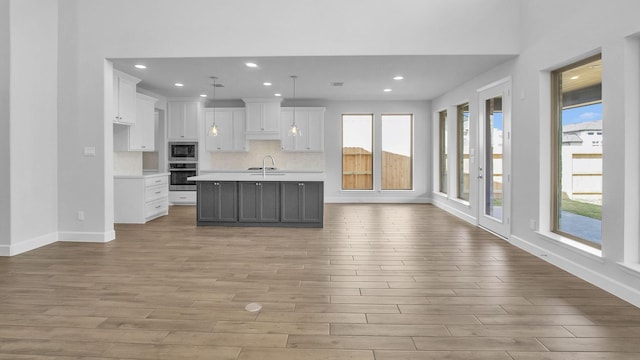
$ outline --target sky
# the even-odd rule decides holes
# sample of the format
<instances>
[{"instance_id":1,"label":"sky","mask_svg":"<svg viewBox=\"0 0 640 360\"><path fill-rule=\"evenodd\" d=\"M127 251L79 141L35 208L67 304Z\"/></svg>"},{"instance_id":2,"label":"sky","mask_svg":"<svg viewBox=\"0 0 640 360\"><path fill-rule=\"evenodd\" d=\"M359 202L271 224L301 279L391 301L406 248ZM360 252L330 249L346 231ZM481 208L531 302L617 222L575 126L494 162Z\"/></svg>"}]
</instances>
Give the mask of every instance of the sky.
<instances>
[{"instance_id":1,"label":"sky","mask_svg":"<svg viewBox=\"0 0 640 360\"><path fill-rule=\"evenodd\" d=\"M602 120L602 103L595 104L589 105L568 109L562 110L562 124L565 125L580 123L585 122L598 120Z\"/></svg>"}]
</instances>

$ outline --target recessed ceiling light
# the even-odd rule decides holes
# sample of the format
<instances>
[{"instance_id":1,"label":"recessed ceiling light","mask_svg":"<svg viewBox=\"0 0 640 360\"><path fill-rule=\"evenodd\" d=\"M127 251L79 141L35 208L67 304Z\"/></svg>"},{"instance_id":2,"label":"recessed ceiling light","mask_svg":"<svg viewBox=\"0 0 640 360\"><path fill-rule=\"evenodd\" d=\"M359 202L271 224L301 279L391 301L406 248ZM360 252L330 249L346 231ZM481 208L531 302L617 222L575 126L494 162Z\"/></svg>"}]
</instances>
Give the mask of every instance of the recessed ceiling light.
<instances>
[{"instance_id":1,"label":"recessed ceiling light","mask_svg":"<svg viewBox=\"0 0 640 360\"><path fill-rule=\"evenodd\" d=\"M387 88L382 91L386 92L390 92L393 90L389 88Z\"/></svg>"},{"instance_id":2,"label":"recessed ceiling light","mask_svg":"<svg viewBox=\"0 0 640 360\"><path fill-rule=\"evenodd\" d=\"M270 82L264 82L263 85L266 86L270 86L273 84Z\"/></svg>"},{"instance_id":3,"label":"recessed ceiling light","mask_svg":"<svg viewBox=\"0 0 640 360\"><path fill-rule=\"evenodd\" d=\"M138 69L145 69L148 67L142 64L137 64L133 66Z\"/></svg>"},{"instance_id":4,"label":"recessed ceiling light","mask_svg":"<svg viewBox=\"0 0 640 360\"><path fill-rule=\"evenodd\" d=\"M178 87L182 87L185 85L182 83L175 83L174 86Z\"/></svg>"},{"instance_id":5,"label":"recessed ceiling light","mask_svg":"<svg viewBox=\"0 0 640 360\"><path fill-rule=\"evenodd\" d=\"M283 95L279 93L275 93L274 96L279 97L281 97Z\"/></svg>"},{"instance_id":6,"label":"recessed ceiling light","mask_svg":"<svg viewBox=\"0 0 640 360\"><path fill-rule=\"evenodd\" d=\"M403 80L404 78L405 77L398 75L400 76L396 76L392 79L397 80Z\"/></svg>"},{"instance_id":7,"label":"recessed ceiling light","mask_svg":"<svg viewBox=\"0 0 640 360\"><path fill-rule=\"evenodd\" d=\"M248 62L244 64L247 65L245 66L252 68L256 68L258 65L256 63Z\"/></svg>"},{"instance_id":8,"label":"recessed ceiling light","mask_svg":"<svg viewBox=\"0 0 640 360\"><path fill-rule=\"evenodd\" d=\"M206 98L208 96L205 94L200 94L200 97Z\"/></svg>"},{"instance_id":9,"label":"recessed ceiling light","mask_svg":"<svg viewBox=\"0 0 640 360\"><path fill-rule=\"evenodd\" d=\"M579 75L575 75L575 76L570 77L570 80L576 80L580 78L580 77Z\"/></svg>"}]
</instances>

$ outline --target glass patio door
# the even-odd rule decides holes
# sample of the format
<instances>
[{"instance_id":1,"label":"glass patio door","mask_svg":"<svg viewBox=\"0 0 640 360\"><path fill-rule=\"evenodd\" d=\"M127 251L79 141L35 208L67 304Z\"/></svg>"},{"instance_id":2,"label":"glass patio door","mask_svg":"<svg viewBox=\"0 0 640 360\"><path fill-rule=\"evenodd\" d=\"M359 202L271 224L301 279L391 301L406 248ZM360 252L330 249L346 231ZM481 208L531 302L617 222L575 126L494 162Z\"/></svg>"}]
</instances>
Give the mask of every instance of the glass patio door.
<instances>
[{"instance_id":1,"label":"glass patio door","mask_svg":"<svg viewBox=\"0 0 640 360\"><path fill-rule=\"evenodd\" d=\"M478 158L479 214L478 219L479 225L503 237L508 238L510 231L510 139L511 101L510 80L507 79L479 90L479 154Z\"/></svg>"}]
</instances>

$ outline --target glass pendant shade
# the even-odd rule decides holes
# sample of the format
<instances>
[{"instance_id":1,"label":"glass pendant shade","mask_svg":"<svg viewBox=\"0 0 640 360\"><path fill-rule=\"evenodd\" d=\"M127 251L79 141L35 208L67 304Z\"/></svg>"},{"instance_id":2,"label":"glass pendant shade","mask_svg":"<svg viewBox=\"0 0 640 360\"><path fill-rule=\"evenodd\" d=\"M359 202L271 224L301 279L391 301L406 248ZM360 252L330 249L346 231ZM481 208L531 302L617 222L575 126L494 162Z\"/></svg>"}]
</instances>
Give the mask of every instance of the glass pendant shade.
<instances>
[{"instance_id":1,"label":"glass pendant shade","mask_svg":"<svg viewBox=\"0 0 640 360\"><path fill-rule=\"evenodd\" d=\"M209 131L209 136L218 136L218 128L214 119L214 122L210 128Z\"/></svg>"},{"instance_id":2,"label":"glass pendant shade","mask_svg":"<svg viewBox=\"0 0 640 360\"><path fill-rule=\"evenodd\" d=\"M295 124L295 120L290 127L288 135L291 136L301 136L302 134L300 128Z\"/></svg>"}]
</instances>

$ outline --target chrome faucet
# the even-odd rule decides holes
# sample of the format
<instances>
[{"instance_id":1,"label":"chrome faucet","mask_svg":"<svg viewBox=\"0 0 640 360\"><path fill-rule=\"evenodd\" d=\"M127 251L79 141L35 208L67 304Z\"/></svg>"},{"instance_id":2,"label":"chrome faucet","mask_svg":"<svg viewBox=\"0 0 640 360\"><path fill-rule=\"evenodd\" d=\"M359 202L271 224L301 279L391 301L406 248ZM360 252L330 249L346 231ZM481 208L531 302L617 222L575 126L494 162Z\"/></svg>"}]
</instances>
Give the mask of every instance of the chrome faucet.
<instances>
[{"instance_id":1,"label":"chrome faucet","mask_svg":"<svg viewBox=\"0 0 640 360\"><path fill-rule=\"evenodd\" d=\"M263 173L263 177L266 177L266 159L269 158L271 159L272 165L275 169L276 165L275 160L272 155L267 155L263 158L262 167Z\"/></svg>"}]
</instances>

